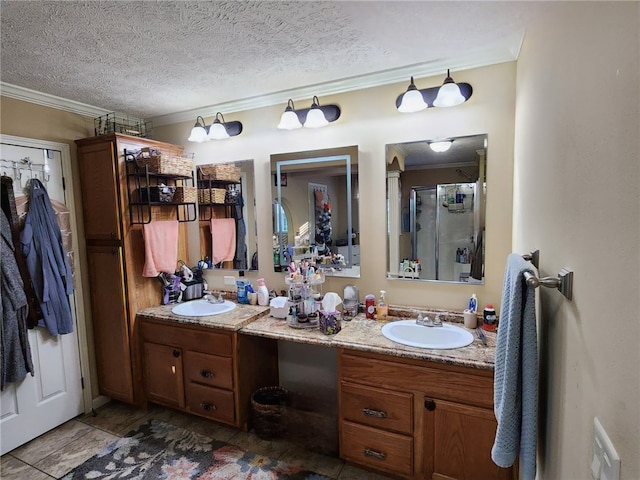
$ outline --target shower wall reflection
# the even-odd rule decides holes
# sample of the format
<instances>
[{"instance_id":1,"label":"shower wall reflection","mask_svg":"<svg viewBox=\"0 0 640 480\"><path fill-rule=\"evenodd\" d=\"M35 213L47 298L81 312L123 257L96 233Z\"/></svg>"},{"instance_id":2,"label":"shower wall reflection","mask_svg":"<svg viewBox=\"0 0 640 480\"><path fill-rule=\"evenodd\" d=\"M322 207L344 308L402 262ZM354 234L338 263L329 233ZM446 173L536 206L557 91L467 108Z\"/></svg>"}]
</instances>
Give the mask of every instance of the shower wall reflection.
<instances>
[{"instance_id":1,"label":"shower wall reflection","mask_svg":"<svg viewBox=\"0 0 640 480\"><path fill-rule=\"evenodd\" d=\"M482 283L484 279L485 198L486 194L486 135L453 138L448 150L441 151L432 148L430 141L422 141L387 145L387 178L389 243L388 277L393 278L465 283Z\"/></svg>"}]
</instances>

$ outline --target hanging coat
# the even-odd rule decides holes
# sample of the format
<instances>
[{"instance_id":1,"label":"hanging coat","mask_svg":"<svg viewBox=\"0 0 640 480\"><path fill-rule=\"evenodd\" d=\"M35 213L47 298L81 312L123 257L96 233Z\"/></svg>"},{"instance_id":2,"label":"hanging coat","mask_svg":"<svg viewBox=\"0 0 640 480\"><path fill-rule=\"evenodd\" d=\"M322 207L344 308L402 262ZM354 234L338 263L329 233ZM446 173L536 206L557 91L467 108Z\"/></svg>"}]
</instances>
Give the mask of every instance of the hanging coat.
<instances>
[{"instance_id":1,"label":"hanging coat","mask_svg":"<svg viewBox=\"0 0 640 480\"><path fill-rule=\"evenodd\" d=\"M27 329L27 319L28 305L21 276L17 265L10 224L3 210L0 215L1 228L0 255L1 282L0 311L2 315L2 322L0 326L0 349L1 353L0 390L4 390L6 383L22 381L28 373L34 374Z\"/></svg>"},{"instance_id":2,"label":"hanging coat","mask_svg":"<svg viewBox=\"0 0 640 480\"><path fill-rule=\"evenodd\" d=\"M22 251L27 260L27 264L44 317L39 321L38 325L46 327L51 335L71 333L73 329L73 319L69 297L73 291L72 274L62 242L62 235L56 220L54 211L44 185L37 179L31 179L29 183L29 206L25 221L25 225L20 237Z\"/></svg>"},{"instance_id":3,"label":"hanging coat","mask_svg":"<svg viewBox=\"0 0 640 480\"><path fill-rule=\"evenodd\" d=\"M246 270L248 261L247 257L246 234L246 227L243 215L243 210L244 202L241 192L237 198L237 202L234 208L234 216L236 223L236 250L234 260L234 269L242 270Z\"/></svg>"}]
</instances>

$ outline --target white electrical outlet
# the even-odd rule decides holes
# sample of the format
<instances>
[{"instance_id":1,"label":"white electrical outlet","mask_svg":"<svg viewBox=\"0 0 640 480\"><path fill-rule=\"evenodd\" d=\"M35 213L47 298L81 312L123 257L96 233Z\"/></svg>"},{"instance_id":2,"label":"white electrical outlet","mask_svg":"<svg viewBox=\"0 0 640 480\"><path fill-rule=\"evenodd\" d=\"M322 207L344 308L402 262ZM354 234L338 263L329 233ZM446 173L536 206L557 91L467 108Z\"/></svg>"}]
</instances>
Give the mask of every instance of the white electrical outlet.
<instances>
[{"instance_id":1,"label":"white electrical outlet","mask_svg":"<svg viewBox=\"0 0 640 480\"><path fill-rule=\"evenodd\" d=\"M591 469L591 473L593 480L619 480L621 460L612 443L598 419L594 417L594 431L593 454Z\"/></svg>"},{"instance_id":2,"label":"white electrical outlet","mask_svg":"<svg viewBox=\"0 0 640 480\"><path fill-rule=\"evenodd\" d=\"M234 286L236 285L236 281L234 276L224 276L224 285L230 286Z\"/></svg>"}]
</instances>

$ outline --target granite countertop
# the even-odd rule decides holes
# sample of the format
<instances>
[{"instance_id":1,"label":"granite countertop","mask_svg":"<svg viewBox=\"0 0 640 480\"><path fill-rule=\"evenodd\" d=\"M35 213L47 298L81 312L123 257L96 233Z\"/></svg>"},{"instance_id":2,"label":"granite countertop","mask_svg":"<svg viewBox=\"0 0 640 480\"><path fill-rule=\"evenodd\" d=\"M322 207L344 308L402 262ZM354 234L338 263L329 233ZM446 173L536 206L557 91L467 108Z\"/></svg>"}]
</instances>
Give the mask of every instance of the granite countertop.
<instances>
[{"instance_id":1,"label":"granite countertop","mask_svg":"<svg viewBox=\"0 0 640 480\"><path fill-rule=\"evenodd\" d=\"M178 323L197 325L233 331L237 331L264 315L268 314L270 308L267 306L260 306L237 304L235 308L227 313L216 315L193 317L184 316L172 313L172 309L176 305L174 304L150 307L138 312L136 316L157 320L163 320Z\"/></svg>"},{"instance_id":2,"label":"granite countertop","mask_svg":"<svg viewBox=\"0 0 640 480\"><path fill-rule=\"evenodd\" d=\"M471 345L457 349L427 349L407 346L393 342L382 335L381 330L384 323L368 319L361 313L350 321L343 321L341 331L334 335L324 335L317 327L309 329L290 327L287 321L269 316L269 307L237 304L235 309L223 314L198 317L186 317L170 312L175 305L164 305L147 308L137 313L138 317L195 325L234 331L244 334L280 340L334 347L339 347L362 351L481 369L494 369L496 333L486 332L487 346L483 345L475 336ZM462 317L458 313L420 309L421 312L438 313L444 322L462 326ZM390 311L393 315L391 321L415 317L416 309L407 309L397 308Z\"/></svg>"},{"instance_id":3,"label":"granite countertop","mask_svg":"<svg viewBox=\"0 0 640 480\"><path fill-rule=\"evenodd\" d=\"M435 362L481 369L493 369L495 353L495 333L485 332L488 346L484 346L476 337L471 345L457 349L428 349L406 346L393 342L382 335L381 330L384 323L368 319L362 313L350 321L342 322L342 328L340 332L334 335L325 335L317 329L302 329L290 327L286 320L278 319L267 315L257 319L240 329L241 333L251 335L261 336L281 340L335 347L342 347L362 351ZM443 321L462 326L460 322L456 321L455 315L446 316L442 315Z\"/></svg>"}]
</instances>

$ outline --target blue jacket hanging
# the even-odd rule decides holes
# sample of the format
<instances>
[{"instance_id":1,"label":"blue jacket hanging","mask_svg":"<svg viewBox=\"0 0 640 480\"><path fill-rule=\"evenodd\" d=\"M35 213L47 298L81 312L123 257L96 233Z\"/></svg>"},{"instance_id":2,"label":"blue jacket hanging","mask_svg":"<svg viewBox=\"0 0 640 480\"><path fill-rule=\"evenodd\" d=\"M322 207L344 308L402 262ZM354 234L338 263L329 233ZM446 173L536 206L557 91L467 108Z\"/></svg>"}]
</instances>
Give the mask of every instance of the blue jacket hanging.
<instances>
[{"instance_id":1,"label":"blue jacket hanging","mask_svg":"<svg viewBox=\"0 0 640 480\"><path fill-rule=\"evenodd\" d=\"M43 317L37 325L46 327L51 335L72 333L73 329L73 319L69 297L73 291L72 274L62 242L62 235L56 220L54 211L44 185L37 179L31 179L29 183L29 205L24 227L20 236L21 248L27 262L27 267L31 276L38 300L42 309Z\"/></svg>"}]
</instances>

